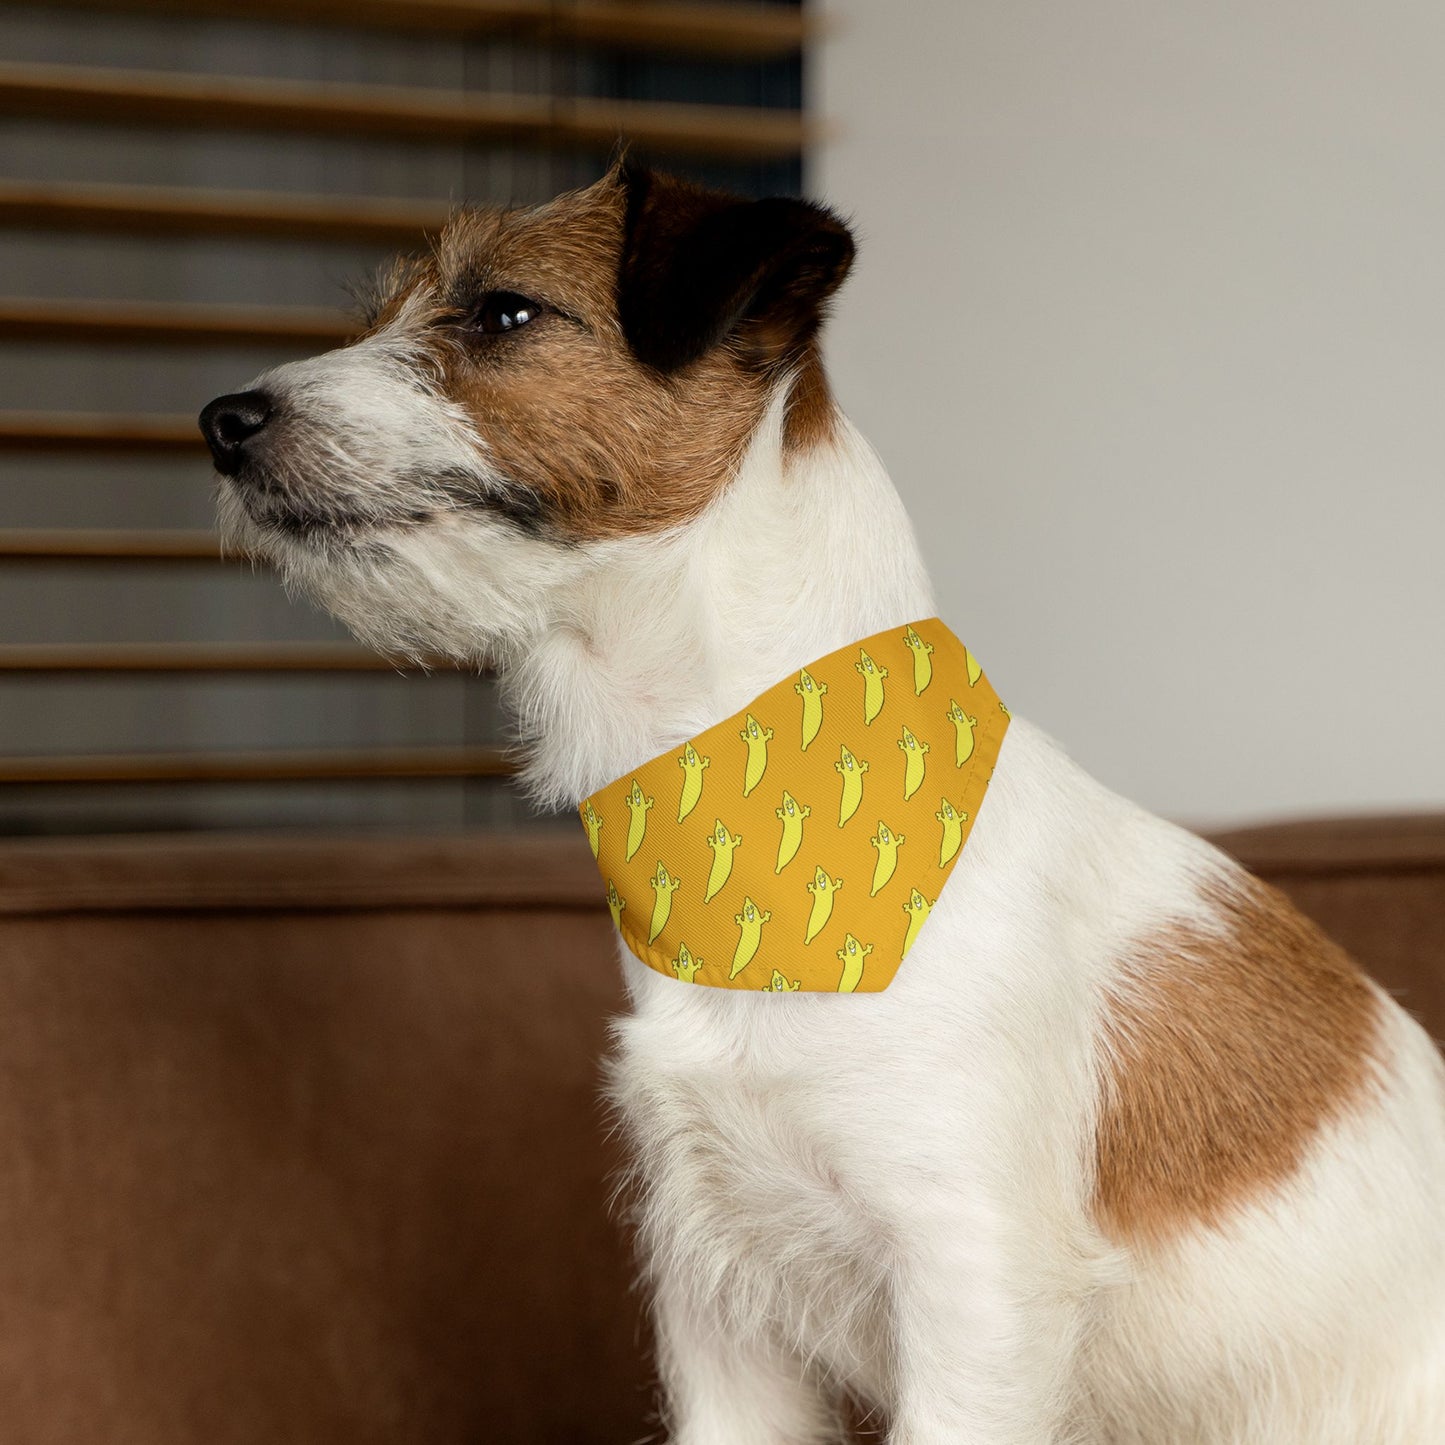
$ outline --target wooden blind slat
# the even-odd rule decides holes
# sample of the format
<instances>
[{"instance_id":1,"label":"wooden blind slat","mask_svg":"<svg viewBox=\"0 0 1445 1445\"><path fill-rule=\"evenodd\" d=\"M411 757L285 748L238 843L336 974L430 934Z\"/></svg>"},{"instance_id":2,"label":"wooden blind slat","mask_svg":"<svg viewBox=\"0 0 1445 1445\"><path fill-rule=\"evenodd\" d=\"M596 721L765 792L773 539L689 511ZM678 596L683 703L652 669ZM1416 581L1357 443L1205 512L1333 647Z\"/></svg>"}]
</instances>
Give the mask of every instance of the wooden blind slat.
<instances>
[{"instance_id":1,"label":"wooden blind slat","mask_svg":"<svg viewBox=\"0 0 1445 1445\"><path fill-rule=\"evenodd\" d=\"M148 13L164 13L466 36L509 35L535 43L616 47L762 59L797 54L815 29L797 8L717 3L665 4L650 0L521 0L51 0L71 8Z\"/></svg>"},{"instance_id":2,"label":"wooden blind slat","mask_svg":"<svg viewBox=\"0 0 1445 1445\"><path fill-rule=\"evenodd\" d=\"M0 561L196 561L214 563L223 560L217 537L211 531L170 529L163 530L62 528L58 529L0 529Z\"/></svg>"},{"instance_id":3,"label":"wooden blind slat","mask_svg":"<svg viewBox=\"0 0 1445 1445\"><path fill-rule=\"evenodd\" d=\"M204 454L205 446L195 417L187 415L146 415L64 412L0 412L0 450L178 454Z\"/></svg>"},{"instance_id":4,"label":"wooden blind slat","mask_svg":"<svg viewBox=\"0 0 1445 1445\"><path fill-rule=\"evenodd\" d=\"M262 752L226 752L0 756L0 783L23 784L191 783L333 781L384 779L448 779L509 776L516 771L505 750L491 747L434 747L338 750L269 750Z\"/></svg>"},{"instance_id":5,"label":"wooden blind slat","mask_svg":"<svg viewBox=\"0 0 1445 1445\"><path fill-rule=\"evenodd\" d=\"M329 349L358 331L358 322L343 312L320 308L262 308L246 306L149 302L143 303L81 299L38 299L0 297L0 340L35 340L98 344L229 345Z\"/></svg>"},{"instance_id":6,"label":"wooden blind slat","mask_svg":"<svg viewBox=\"0 0 1445 1445\"><path fill-rule=\"evenodd\" d=\"M446 206L359 197L310 197L261 192L227 192L158 187L55 184L0 180L0 226L161 235L241 235L290 240L334 240L394 247L416 245L425 234L440 231L449 214Z\"/></svg>"},{"instance_id":7,"label":"wooden blind slat","mask_svg":"<svg viewBox=\"0 0 1445 1445\"><path fill-rule=\"evenodd\" d=\"M0 114L72 121L387 137L437 142L473 142L608 151L623 136L660 152L732 159L790 158L799 155L813 135L799 111L568 97L498 95L396 86L366 86L25 63L0 65Z\"/></svg>"},{"instance_id":8,"label":"wooden blind slat","mask_svg":"<svg viewBox=\"0 0 1445 1445\"><path fill-rule=\"evenodd\" d=\"M345 673L396 672L408 670L409 664L392 661L351 644L282 643L226 643L203 644L179 643L77 644L0 644L0 674L115 673Z\"/></svg>"},{"instance_id":9,"label":"wooden blind slat","mask_svg":"<svg viewBox=\"0 0 1445 1445\"><path fill-rule=\"evenodd\" d=\"M538 27L541 36L562 43L604 45L623 48L676 50L717 57L781 58L797 54L820 31L799 8L776 6L745 8L741 5L629 3L624 0L573 0L570 5L557 5L554 0L545 0L549 19ZM535 16L544 4L522 5Z\"/></svg>"}]
</instances>

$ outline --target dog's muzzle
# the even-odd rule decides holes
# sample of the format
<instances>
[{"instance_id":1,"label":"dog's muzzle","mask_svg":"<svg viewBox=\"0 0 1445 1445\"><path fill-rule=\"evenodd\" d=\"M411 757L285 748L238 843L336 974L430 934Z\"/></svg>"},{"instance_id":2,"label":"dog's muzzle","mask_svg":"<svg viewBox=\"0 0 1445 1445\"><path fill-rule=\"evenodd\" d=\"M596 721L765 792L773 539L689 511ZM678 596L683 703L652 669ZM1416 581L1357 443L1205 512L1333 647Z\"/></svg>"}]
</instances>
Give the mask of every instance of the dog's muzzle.
<instances>
[{"instance_id":1,"label":"dog's muzzle","mask_svg":"<svg viewBox=\"0 0 1445 1445\"><path fill-rule=\"evenodd\" d=\"M247 459L247 448L266 427L274 412L274 400L266 393L258 390L220 396L212 401L200 412L199 425L213 458L216 470L224 476L233 477L239 473Z\"/></svg>"}]
</instances>

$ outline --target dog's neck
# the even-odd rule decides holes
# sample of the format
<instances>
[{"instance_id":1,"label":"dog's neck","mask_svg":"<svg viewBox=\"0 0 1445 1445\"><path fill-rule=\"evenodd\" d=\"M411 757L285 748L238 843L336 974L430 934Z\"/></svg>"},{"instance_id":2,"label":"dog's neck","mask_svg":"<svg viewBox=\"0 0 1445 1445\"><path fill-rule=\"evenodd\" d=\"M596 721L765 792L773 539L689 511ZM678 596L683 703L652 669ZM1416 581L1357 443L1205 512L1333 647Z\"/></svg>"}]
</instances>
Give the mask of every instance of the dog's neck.
<instances>
[{"instance_id":1,"label":"dog's neck","mask_svg":"<svg viewBox=\"0 0 1445 1445\"><path fill-rule=\"evenodd\" d=\"M605 544L594 553L595 566L560 592L548 627L504 669L503 681L527 746L526 781L538 799L555 806L572 804L641 763L734 712L788 673L856 639L933 613L931 590L906 513L876 453L841 414L827 440L795 454L784 445L781 396L762 422L733 481L702 516L673 534Z\"/></svg>"}]
</instances>

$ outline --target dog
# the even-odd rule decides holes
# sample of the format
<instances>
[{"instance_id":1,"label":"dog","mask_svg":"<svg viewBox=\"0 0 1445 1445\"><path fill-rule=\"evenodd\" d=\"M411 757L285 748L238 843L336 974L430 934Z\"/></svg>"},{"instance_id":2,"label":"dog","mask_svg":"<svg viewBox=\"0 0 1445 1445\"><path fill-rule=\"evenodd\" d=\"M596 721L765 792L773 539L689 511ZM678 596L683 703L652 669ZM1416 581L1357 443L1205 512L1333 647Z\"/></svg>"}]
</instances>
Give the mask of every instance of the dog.
<instances>
[{"instance_id":1,"label":"dog","mask_svg":"<svg viewBox=\"0 0 1445 1445\"><path fill-rule=\"evenodd\" d=\"M636 1160L639 1237L655 1320L666 1424L675 1445L810 1445L840 1439L842 1411L862 1403L897 1445L1417 1445L1445 1439L1445 1067L1425 1032L1291 906L1206 843L1108 793L1025 720L1013 720L965 849L892 983L871 995L728 993L661 974L622 950L632 1012L618 1023L610 1089ZM268 373L201 413L218 474L222 531L386 653L494 666L525 746L525 782L544 803L576 805L650 758L676 750L820 656L933 614L930 586L908 519L879 459L833 403L820 357L819 328L855 253L848 226L828 209L793 199L743 201L622 160L597 184L533 209L459 211L429 254L388 274L359 341Z\"/></svg>"}]
</instances>

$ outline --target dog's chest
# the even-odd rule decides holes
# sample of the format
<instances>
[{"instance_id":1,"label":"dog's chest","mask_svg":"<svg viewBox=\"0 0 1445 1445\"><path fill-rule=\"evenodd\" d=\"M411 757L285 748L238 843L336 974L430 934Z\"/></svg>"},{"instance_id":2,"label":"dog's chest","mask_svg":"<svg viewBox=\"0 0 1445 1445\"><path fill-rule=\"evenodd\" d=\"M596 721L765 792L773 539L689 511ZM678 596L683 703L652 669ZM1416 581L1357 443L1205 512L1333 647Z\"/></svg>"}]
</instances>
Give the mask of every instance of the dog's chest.
<instances>
[{"instance_id":1,"label":"dog's chest","mask_svg":"<svg viewBox=\"0 0 1445 1445\"><path fill-rule=\"evenodd\" d=\"M885 1241L867 1203L867 1180L858 1175L859 1144L852 1121L849 1070L759 1063L755 1046L721 1060L715 1034L690 1051L668 1025L644 1012L621 1025L613 1092L627 1124L638 1169L646 1249L655 1264L711 1283L738 1325L782 1333L799 1351L852 1380L877 1380L886 1312Z\"/></svg>"}]
</instances>

